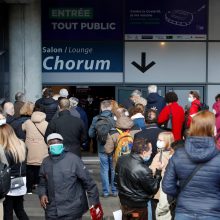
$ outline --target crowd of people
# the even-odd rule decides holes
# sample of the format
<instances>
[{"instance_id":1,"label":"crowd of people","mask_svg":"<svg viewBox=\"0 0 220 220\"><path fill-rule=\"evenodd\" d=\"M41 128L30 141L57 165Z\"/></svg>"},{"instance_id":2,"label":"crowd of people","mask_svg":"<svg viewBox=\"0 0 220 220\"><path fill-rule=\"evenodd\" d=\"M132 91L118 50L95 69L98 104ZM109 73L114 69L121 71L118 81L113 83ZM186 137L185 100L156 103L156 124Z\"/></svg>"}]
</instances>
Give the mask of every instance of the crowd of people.
<instances>
[{"instance_id":1,"label":"crowd of people","mask_svg":"<svg viewBox=\"0 0 220 220\"><path fill-rule=\"evenodd\" d=\"M156 85L149 85L147 97L143 97L141 91L135 89L129 98L120 103L113 100L104 100L100 102L100 112L89 119L86 110L79 105L79 98L70 95L66 89L62 89L55 97L51 88L45 88L41 98L34 103L27 101L24 93L18 92L15 96L15 103L5 101L1 103L0 112L0 161L11 168L11 187L5 198L0 198L0 219L9 220L13 219L13 210L19 220L29 219L24 208L23 201L25 193L32 194L35 189L39 195L40 203L45 211L45 219L52 220L80 220L90 206L95 210L96 219L101 219L103 214L99 196L108 199L109 196L118 197L120 201L123 220L137 219L142 220L153 219L163 220L220 219L220 185L219 163L220 129L220 93L216 97L216 101L210 110L202 110L199 93L191 90L188 95L189 106L186 110L178 103L178 95L174 92L167 92L164 98L158 94ZM88 150L90 146L97 149L100 165L101 191L99 194L97 186L81 159L81 150Z\"/></svg>"}]
</instances>

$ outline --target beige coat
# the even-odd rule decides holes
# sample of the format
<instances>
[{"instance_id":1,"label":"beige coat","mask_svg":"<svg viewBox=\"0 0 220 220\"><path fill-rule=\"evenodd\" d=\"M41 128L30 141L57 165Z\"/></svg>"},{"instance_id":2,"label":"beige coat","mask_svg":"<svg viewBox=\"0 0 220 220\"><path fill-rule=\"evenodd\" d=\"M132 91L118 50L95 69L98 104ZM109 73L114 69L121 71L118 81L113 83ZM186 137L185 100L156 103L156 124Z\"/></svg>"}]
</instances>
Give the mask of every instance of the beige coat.
<instances>
[{"instance_id":1,"label":"beige coat","mask_svg":"<svg viewBox=\"0 0 220 220\"><path fill-rule=\"evenodd\" d=\"M167 196L162 190L162 189L161 185L159 191L160 195L159 202L158 202L156 210L156 219L159 220L171 220L172 218L169 208L169 204L167 200Z\"/></svg>"},{"instance_id":2,"label":"beige coat","mask_svg":"<svg viewBox=\"0 0 220 220\"><path fill-rule=\"evenodd\" d=\"M26 121L22 124L22 128L26 133L26 138L25 143L27 147L28 152L27 155L27 164L30 165L35 165L40 166L42 162L42 161L48 154L48 147L44 140L44 135L48 124L49 123L45 121L46 115L45 113L36 111L32 114L31 119L30 119ZM37 130L40 129L41 133ZM36 126L34 124L35 122Z\"/></svg>"},{"instance_id":3,"label":"beige coat","mask_svg":"<svg viewBox=\"0 0 220 220\"><path fill-rule=\"evenodd\" d=\"M160 187L157 193L154 197L154 198L159 200L159 203L157 204L156 213L156 219L159 220L171 220L171 216L167 199L167 196L162 190L161 184ZM165 170L171 156L171 152L169 151L163 151L162 156L162 162L164 165L163 169L162 170L162 177L164 176ZM160 158L160 152L158 152L155 156L150 167L152 170L154 175L156 171L156 165L158 162Z\"/></svg>"},{"instance_id":4,"label":"beige coat","mask_svg":"<svg viewBox=\"0 0 220 220\"><path fill-rule=\"evenodd\" d=\"M161 174L163 178L165 171L165 170L170 158L170 151L163 151L162 158L162 162L164 165L163 170L162 168L162 172ZM153 172L154 175L156 171L156 166L159 160L160 156L160 152L158 152L155 156L150 166L150 168ZM160 195L159 193L159 189L157 193L154 197L154 198L159 200Z\"/></svg>"}]
</instances>

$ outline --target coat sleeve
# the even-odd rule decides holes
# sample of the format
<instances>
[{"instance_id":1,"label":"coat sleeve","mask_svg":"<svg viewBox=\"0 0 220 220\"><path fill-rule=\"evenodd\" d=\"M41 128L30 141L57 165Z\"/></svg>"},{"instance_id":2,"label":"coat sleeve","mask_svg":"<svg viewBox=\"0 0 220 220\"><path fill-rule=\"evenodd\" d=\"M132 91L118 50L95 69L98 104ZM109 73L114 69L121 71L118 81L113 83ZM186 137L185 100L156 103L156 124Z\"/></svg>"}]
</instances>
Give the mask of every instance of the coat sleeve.
<instances>
[{"instance_id":1,"label":"coat sleeve","mask_svg":"<svg viewBox=\"0 0 220 220\"><path fill-rule=\"evenodd\" d=\"M174 155L169 161L168 165L167 165L165 173L163 178L162 185L162 190L167 194L174 197L177 196L178 192L177 181L177 176L175 171L175 167L173 159Z\"/></svg>"},{"instance_id":2,"label":"coat sleeve","mask_svg":"<svg viewBox=\"0 0 220 220\"><path fill-rule=\"evenodd\" d=\"M157 153L153 159L153 160L149 168L152 170L153 174L155 174L156 170L156 166L159 160L159 154Z\"/></svg>"},{"instance_id":3,"label":"coat sleeve","mask_svg":"<svg viewBox=\"0 0 220 220\"><path fill-rule=\"evenodd\" d=\"M160 182L162 178L161 175L161 171L157 170L156 169L155 176L153 176L153 174L151 170L149 168L149 171L147 175L143 175L142 178L139 179L140 183L145 191L148 192L149 195L155 195L157 193L160 186Z\"/></svg>"},{"instance_id":4,"label":"coat sleeve","mask_svg":"<svg viewBox=\"0 0 220 220\"><path fill-rule=\"evenodd\" d=\"M87 140L87 130L82 120L81 123L81 132L82 130L81 135L81 139L82 143L86 142Z\"/></svg>"},{"instance_id":5,"label":"coat sleeve","mask_svg":"<svg viewBox=\"0 0 220 220\"><path fill-rule=\"evenodd\" d=\"M89 202L89 206L95 205L99 203L99 194L98 189L95 182L91 177L87 169L83 163L80 158L76 157L76 174L78 178L79 179L80 179L83 186L83 187L87 193Z\"/></svg>"},{"instance_id":6,"label":"coat sleeve","mask_svg":"<svg viewBox=\"0 0 220 220\"><path fill-rule=\"evenodd\" d=\"M89 131L89 137L91 138L95 138L96 136L96 131L95 127L97 119L95 118L97 117L94 117L90 126Z\"/></svg>"},{"instance_id":7,"label":"coat sleeve","mask_svg":"<svg viewBox=\"0 0 220 220\"><path fill-rule=\"evenodd\" d=\"M192 117L198 112L199 108L199 104L191 103L191 106L189 110L189 114L187 122L187 127L191 127L190 126L192 120Z\"/></svg>"},{"instance_id":8,"label":"coat sleeve","mask_svg":"<svg viewBox=\"0 0 220 220\"><path fill-rule=\"evenodd\" d=\"M167 106L164 108L163 109L160 113L158 117L158 124L163 124L169 120L169 116L170 112L168 107Z\"/></svg>"},{"instance_id":9,"label":"coat sleeve","mask_svg":"<svg viewBox=\"0 0 220 220\"><path fill-rule=\"evenodd\" d=\"M56 132L56 126L54 120L51 120L47 127L44 138L45 138L45 143L47 143L46 138L47 140L47 136L51 134Z\"/></svg>"},{"instance_id":10,"label":"coat sleeve","mask_svg":"<svg viewBox=\"0 0 220 220\"><path fill-rule=\"evenodd\" d=\"M38 194L40 198L44 195L47 195L47 184L46 175L44 169L44 164L43 162L40 168L39 177L40 179L38 189Z\"/></svg>"}]
</instances>

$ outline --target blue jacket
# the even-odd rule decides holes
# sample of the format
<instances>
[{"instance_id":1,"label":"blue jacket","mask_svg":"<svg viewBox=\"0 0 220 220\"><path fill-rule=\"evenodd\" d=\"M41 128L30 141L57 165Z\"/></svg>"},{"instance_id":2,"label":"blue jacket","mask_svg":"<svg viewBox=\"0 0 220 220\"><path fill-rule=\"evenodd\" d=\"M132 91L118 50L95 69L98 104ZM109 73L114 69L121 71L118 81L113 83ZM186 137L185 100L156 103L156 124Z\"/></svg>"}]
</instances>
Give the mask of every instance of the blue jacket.
<instances>
[{"instance_id":1,"label":"blue jacket","mask_svg":"<svg viewBox=\"0 0 220 220\"><path fill-rule=\"evenodd\" d=\"M181 185L188 178L199 163L205 163L197 172L183 190L179 194L177 202L176 213L188 213L201 215L208 216L220 216L220 155L218 150L217 150L214 138L210 137L188 137L185 142L185 146L178 149L169 161L163 180L162 185L163 191L167 194L173 196L177 196L177 192L178 188L177 185Z\"/></svg>"},{"instance_id":2,"label":"blue jacket","mask_svg":"<svg viewBox=\"0 0 220 220\"><path fill-rule=\"evenodd\" d=\"M94 117L90 126L89 131L89 137L91 138L95 138L96 136L96 124L99 117L100 116L110 117L113 119L111 120L115 120L113 118L112 112L108 110L106 110L102 112L98 115ZM105 145L102 145L97 139L97 145L99 154L100 153L105 153L104 146Z\"/></svg>"},{"instance_id":3,"label":"blue jacket","mask_svg":"<svg viewBox=\"0 0 220 220\"><path fill-rule=\"evenodd\" d=\"M157 93L151 93L147 96L146 100L147 98L147 109L156 108L158 113L158 115L161 111L166 105L165 99Z\"/></svg>"}]
</instances>

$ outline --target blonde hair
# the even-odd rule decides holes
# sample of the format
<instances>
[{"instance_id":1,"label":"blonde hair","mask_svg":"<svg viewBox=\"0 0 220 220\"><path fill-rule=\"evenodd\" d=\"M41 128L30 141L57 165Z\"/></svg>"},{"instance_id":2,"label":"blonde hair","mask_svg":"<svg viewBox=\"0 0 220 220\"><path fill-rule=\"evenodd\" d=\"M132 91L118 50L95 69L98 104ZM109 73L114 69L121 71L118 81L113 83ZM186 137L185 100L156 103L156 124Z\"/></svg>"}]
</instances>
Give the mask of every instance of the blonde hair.
<instances>
[{"instance_id":1,"label":"blonde hair","mask_svg":"<svg viewBox=\"0 0 220 220\"><path fill-rule=\"evenodd\" d=\"M163 132L159 133L158 138L161 137L162 137L164 142L165 142L165 149L170 149L171 147L171 145L174 141L174 137L172 132L166 131L168 132Z\"/></svg>"},{"instance_id":2,"label":"blonde hair","mask_svg":"<svg viewBox=\"0 0 220 220\"><path fill-rule=\"evenodd\" d=\"M20 111L20 115L24 115L31 116L33 112L34 108L34 104L31 102L25 102L23 106L21 107Z\"/></svg>"},{"instance_id":3,"label":"blonde hair","mask_svg":"<svg viewBox=\"0 0 220 220\"><path fill-rule=\"evenodd\" d=\"M138 97L138 98L133 101L135 101L135 105L140 104L141 104L145 107L147 104L147 100L146 99L142 97Z\"/></svg>"},{"instance_id":4,"label":"blonde hair","mask_svg":"<svg viewBox=\"0 0 220 220\"><path fill-rule=\"evenodd\" d=\"M189 132L189 136L210 136L210 137L214 136L215 120L215 116L212 112L208 111L199 111L193 118L192 116L192 121L190 125Z\"/></svg>"},{"instance_id":5,"label":"blonde hair","mask_svg":"<svg viewBox=\"0 0 220 220\"><path fill-rule=\"evenodd\" d=\"M6 124L0 126L0 143L5 151L10 153L14 159L15 162L21 162L25 161L26 155L26 151L24 142L23 142L19 139L17 137L13 129L10 125Z\"/></svg>"}]
</instances>

